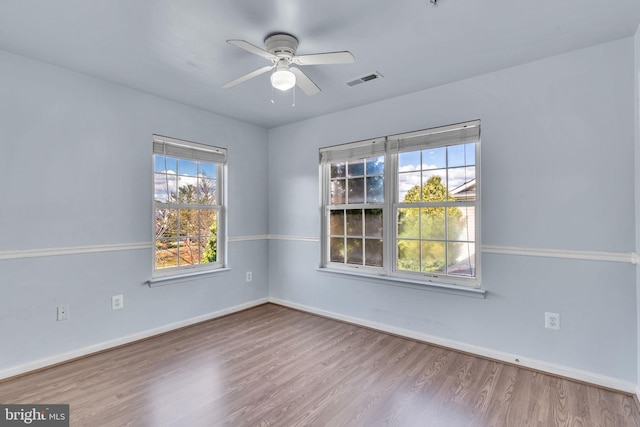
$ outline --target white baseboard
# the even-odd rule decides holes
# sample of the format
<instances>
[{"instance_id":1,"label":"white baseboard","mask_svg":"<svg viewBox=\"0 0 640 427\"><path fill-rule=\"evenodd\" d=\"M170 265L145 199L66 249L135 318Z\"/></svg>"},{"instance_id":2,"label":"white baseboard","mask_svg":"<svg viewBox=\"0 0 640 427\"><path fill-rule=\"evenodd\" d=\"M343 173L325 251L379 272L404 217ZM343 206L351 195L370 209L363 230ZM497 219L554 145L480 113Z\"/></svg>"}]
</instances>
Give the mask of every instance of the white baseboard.
<instances>
[{"instance_id":1,"label":"white baseboard","mask_svg":"<svg viewBox=\"0 0 640 427\"><path fill-rule=\"evenodd\" d=\"M630 382L606 376L520 356L508 353L422 333L366 320L308 306L281 299L270 297L269 302L298 310L339 320L377 330L449 348L508 363L525 367L591 384L616 390L629 394L636 394L640 400L640 389L638 385Z\"/></svg>"},{"instance_id":2,"label":"white baseboard","mask_svg":"<svg viewBox=\"0 0 640 427\"><path fill-rule=\"evenodd\" d=\"M0 380L12 377L68 361L112 348L144 339L167 332L237 312L269 302L267 297L256 300L210 313L151 329L143 331L130 335L75 350L24 364L0 371Z\"/></svg>"}]
</instances>

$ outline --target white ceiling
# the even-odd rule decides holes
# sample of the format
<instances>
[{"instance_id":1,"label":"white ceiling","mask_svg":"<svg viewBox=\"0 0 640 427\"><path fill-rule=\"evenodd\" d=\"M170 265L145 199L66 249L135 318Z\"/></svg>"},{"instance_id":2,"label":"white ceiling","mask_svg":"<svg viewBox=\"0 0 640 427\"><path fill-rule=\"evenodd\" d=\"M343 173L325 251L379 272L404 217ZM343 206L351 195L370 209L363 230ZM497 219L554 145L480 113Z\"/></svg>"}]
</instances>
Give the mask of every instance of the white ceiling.
<instances>
[{"instance_id":1,"label":"white ceiling","mask_svg":"<svg viewBox=\"0 0 640 427\"><path fill-rule=\"evenodd\" d=\"M435 86L634 34L640 21L640 0L567 0L545 1L513 0L440 0L437 8L427 0L22 0L0 0L0 49L84 73L237 119L269 128ZM269 63L264 59L227 44L226 39L243 39L261 47L266 35L275 31L291 33L299 39L298 54L348 50L356 57L356 64L307 66L303 70L323 89L320 94L309 98L297 90L295 107L291 107L292 93L275 93L273 105L268 73L233 88L223 89L222 84ZM375 71L380 72L385 78L352 87L345 82Z\"/></svg>"}]
</instances>

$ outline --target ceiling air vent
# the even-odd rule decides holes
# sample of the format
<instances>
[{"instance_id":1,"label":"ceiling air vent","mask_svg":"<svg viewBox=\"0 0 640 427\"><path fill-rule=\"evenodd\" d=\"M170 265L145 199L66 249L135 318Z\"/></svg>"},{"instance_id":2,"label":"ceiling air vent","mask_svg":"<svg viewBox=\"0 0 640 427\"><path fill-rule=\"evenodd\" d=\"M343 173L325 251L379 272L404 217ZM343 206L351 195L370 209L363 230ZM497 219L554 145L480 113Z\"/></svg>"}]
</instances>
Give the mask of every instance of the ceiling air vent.
<instances>
[{"instance_id":1,"label":"ceiling air vent","mask_svg":"<svg viewBox=\"0 0 640 427\"><path fill-rule=\"evenodd\" d=\"M371 74L360 77L345 83L349 86L354 86L363 83L384 77L377 71Z\"/></svg>"}]
</instances>

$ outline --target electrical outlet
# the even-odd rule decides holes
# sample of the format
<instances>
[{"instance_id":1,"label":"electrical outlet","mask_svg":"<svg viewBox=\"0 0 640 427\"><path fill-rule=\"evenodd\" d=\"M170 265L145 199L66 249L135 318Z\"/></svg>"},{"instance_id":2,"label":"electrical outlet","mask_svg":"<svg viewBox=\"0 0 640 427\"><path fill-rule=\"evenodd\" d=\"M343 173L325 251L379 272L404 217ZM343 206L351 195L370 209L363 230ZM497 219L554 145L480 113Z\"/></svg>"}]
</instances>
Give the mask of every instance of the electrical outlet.
<instances>
[{"instance_id":1,"label":"electrical outlet","mask_svg":"<svg viewBox=\"0 0 640 427\"><path fill-rule=\"evenodd\" d=\"M62 306L58 306L57 309L57 320L59 321L68 320L69 318L69 307L68 305L64 305Z\"/></svg>"},{"instance_id":2,"label":"electrical outlet","mask_svg":"<svg viewBox=\"0 0 640 427\"><path fill-rule=\"evenodd\" d=\"M246 282L251 282L252 280L252 273L253 272L249 271L247 272L246 273Z\"/></svg>"},{"instance_id":3,"label":"electrical outlet","mask_svg":"<svg viewBox=\"0 0 640 427\"><path fill-rule=\"evenodd\" d=\"M112 296L112 310L116 310L123 309L123 295L122 294L118 295Z\"/></svg>"},{"instance_id":4,"label":"electrical outlet","mask_svg":"<svg viewBox=\"0 0 640 427\"><path fill-rule=\"evenodd\" d=\"M560 315L557 313L545 312L545 328L555 330L560 330Z\"/></svg>"}]
</instances>

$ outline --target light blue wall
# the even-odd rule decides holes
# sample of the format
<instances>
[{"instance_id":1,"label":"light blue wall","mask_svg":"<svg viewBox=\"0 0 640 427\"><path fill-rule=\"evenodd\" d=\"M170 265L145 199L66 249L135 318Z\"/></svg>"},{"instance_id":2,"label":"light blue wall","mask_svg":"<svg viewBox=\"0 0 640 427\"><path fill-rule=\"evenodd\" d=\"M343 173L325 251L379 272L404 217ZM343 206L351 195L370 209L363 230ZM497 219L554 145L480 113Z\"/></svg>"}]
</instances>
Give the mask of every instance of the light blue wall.
<instances>
[{"instance_id":1,"label":"light blue wall","mask_svg":"<svg viewBox=\"0 0 640 427\"><path fill-rule=\"evenodd\" d=\"M0 53L0 161L2 196L0 207L0 253L19 250L152 242L152 134L156 133L228 148L229 235L233 237L267 234L267 166L266 161L267 133L264 129L162 99L107 82L7 53ZM229 274L205 277L178 285L149 288L143 284L151 276L152 258L151 249L22 259L0 260L0 370L235 306L268 296L266 241L229 242ZM56 305L70 304L70 321L56 322ZM125 310L111 311L111 295L124 294ZM245 283L244 271L254 271L254 282Z\"/></svg>"},{"instance_id":2,"label":"light blue wall","mask_svg":"<svg viewBox=\"0 0 640 427\"><path fill-rule=\"evenodd\" d=\"M482 119L482 232L485 245L631 253L635 250L634 173L633 38L628 38L416 93L269 130L269 234L319 237L320 223L318 192L318 147L477 119ZM637 379L636 274L633 264L483 254L483 287L489 292L485 300L325 275L317 271L320 251L319 243L294 239L269 241L269 283L271 296L329 311L603 375L635 383ZM544 329L544 311L560 312L562 329L559 333ZM356 90L375 90L384 80L352 88Z\"/></svg>"},{"instance_id":3,"label":"light blue wall","mask_svg":"<svg viewBox=\"0 0 640 427\"><path fill-rule=\"evenodd\" d=\"M147 242L151 241L151 135L155 133L229 147L229 236L236 237L267 234L289 236L294 240L233 241L228 244L231 273L153 289L142 285L151 276L151 250L142 250L8 260L0 260L0 370L248 302L268 295L313 307L634 382L638 382L638 317L635 268L629 264L483 254L483 286L489 293L485 300L318 274L319 243L298 238L319 236L318 147L480 118L482 122L483 197L482 228L485 245L624 252L640 247L632 231L640 221L640 214L633 215L639 170L634 165L634 56L638 56L638 37L625 39L463 81L267 131L263 129L18 56L0 52L0 164L4 201L0 205L0 252L19 250ZM543 311L559 311L563 330L555 333L543 328ZM55 306L71 305L71 321L55 322ZM126 310L111 311L110 296L124 293ZM374 90L381 80L352 90ZM243 272L254 271L254 281L246 284ZM635 145L640 147L640 132L636 131Z\"/></svg>"}]
</instances>

